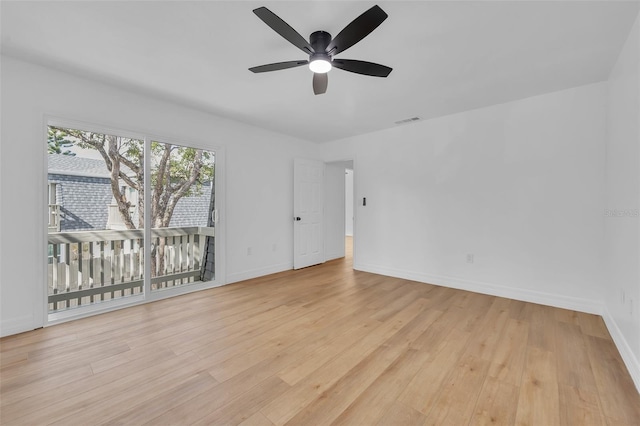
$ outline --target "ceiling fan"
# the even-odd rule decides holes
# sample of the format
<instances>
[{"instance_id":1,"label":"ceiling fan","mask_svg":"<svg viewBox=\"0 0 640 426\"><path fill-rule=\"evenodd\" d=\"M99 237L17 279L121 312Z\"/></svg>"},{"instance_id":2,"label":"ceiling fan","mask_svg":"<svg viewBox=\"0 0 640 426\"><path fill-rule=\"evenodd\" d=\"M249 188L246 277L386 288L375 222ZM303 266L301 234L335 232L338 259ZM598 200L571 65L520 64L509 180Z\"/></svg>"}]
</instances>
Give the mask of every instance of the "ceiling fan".
<instances>
[{"instance_id":1,"label":"ceiling fan","mask_svg":"<svg viewBox=\"0 0 640 426\"><path fill-rule=\"evenodd\" d=\"M375 63L357 60L333 58L338 54L353 46L364 38L382 23L389 16L377 5L372 7L351 22L334 38L326 31L316 31L311 34L308 42L295 30L275 14L265 7L258 8L252 11L271 28L288 41L310 56L308 60L291 61L268 64L249 68L253 73L258 73L274 71L297 67L308 64L310 69L313 73L313 89L315 96L326 92L328 84L327 72L333 67L358 74L380 77L387 77L393 68Z\"/></svg>"}]
</instances>

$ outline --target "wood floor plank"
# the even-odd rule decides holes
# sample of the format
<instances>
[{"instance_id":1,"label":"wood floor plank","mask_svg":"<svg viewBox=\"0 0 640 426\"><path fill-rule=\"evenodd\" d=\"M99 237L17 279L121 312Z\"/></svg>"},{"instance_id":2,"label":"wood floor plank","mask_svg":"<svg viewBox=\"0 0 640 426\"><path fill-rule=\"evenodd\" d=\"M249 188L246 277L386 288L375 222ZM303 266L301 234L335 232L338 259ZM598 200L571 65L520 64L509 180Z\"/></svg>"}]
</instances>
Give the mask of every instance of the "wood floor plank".
<instances>
[{"instance_id":1,"label":"wood floor plank","mask_svg":"<svg viewBox=\"0 0 640 426\"><path fill-rule=\"evenodd\" d=\"M555 320L559 322L563 322L568 324L579 325L579 319L578 312L565 309L560 309L558 308L553 310Z\"/></svg>"},{"instance_id":2,"label":"wood floor plank","mask_svg":"<svg viewBox=\"0 0 640 426\"><path fill-rule=\"evenodd\" d=\"M161 417L162 414L169 410L190 400L195 396L210 391L219 384L210 374L201 372L181 383L171 385L159 392L151 398L136 405L126 410L118 410L116 416L104 423L110 425L128 425L141 424L147 421L151 418Z\"/></svg>"},{"instance_id":3,"label":"wood floor plank","mask_svg":"<svg viewBox=\"0 0 640 426\"><path fill-rule=\"evenodd\" d=\"M422 425L426 420L426 416L422 413L407 406L397 401L395 401L389 408L381 419L378 421L377 426L386 426L390 425L399 426L409 426Z\"/></svg>"},{"instance_id":4,"label":"wood floor plank","mask_svg":"<svg viewBox=\"0 0 640 426\"><path fill-rule=\"evenodd\" d=\"M517 406L518 400L518 386L503 382L493 377L487 377L480 392L469 425L511 425L515 424L515 410L512 408Z\"/></svg>"},{"instance_id":5,"label":"wood floor plank","mask_svg":"<svg viewBox=\"0 0 640 426\"><path fill-rule=\"evenodd\" d=\"M473 324L474 328L464 327L466 331L482 330L482 333L473 333L465 352L486 360L492 360L496 351L500 346L498 342L504 338L504 328L508 320L508 310L502 309L500 304L495 299L493 304L487 307L482 316L474 315L476 320Z\"/></svg>"},{"instance_id":6,"label":"wood floor plank","mask_svg":"<svg viewBox=\"0 0 640 426\"><path fill-rule=\"evenodd\" d=\"M287 347L303 337L313 329L314 323L317 327L318 321L325 319L327 323L331 323L331 316L343 307L338 305L331 307L302 308L311 312L301 312L301 316L292 321L287 322L269 331L258 338L252 340L250 344L244 345L240 348L232 347L232 351L226 358L218 357L215 366L208 370L216 379L222 382L228 379L258 363L266 357L281 351L283 347Z\"/></svg>"},{"instance_id":7,"label":"wood floor plank","mask_svg":"<svg viewBox=\"0 0 640 426\"><path fill-rule=\"evenodd\" d=\"M606 326L602 317L595 315L579 312L577 314L578 318L578 322L582 332L586 335L607 339L611 338Z\"/></svg>"},{"instance_id":8,"label":"wood floor plank","mask_svg":"<svg viewBox=\"0 0 640 426\"><path fill-rule=\"evenodd\" d=\"M530 330L529 331L528 345L542 349L554 353L556 340L555 335L555 327L556 323L555 319L555 309L547 306L532 304L527 305L529 317Z\"/></svg>"},{"instance_id":9,"label":"wood floor plank","mask_svg":"<svg viewBox=\"0 0 640 426\"><path fill-rule=\"evenodd\" d=\"M298 414L287 423L294 424L326 424L331 423L342 413L366 390L370 388L372 383L387 370L393 371L401 364L412 371L412 376L420 365L416 351L410 349L410 344L428 328L435 321L435 316L419 315L400 329L361 362L355 366L330 387L321 393L312 403L305 407L304 412ZM378 413L372 410L373 417L369 418L370 423L377 419ZM399 379L399 374L393 373L395 381ZM350 412L365 410L357 407ZM360 424L368 423L362 419L359 419ZM379 391L373 389L373 393L380 395ZM407 384L411 377L406 378ZM407 386L404 382L401 387ZM368 406L369 401L363 404ZM384 381L389 379L379 379ZM392 389L387 389L392 393ZM398 393L403 389L398 389Z\"/></svg>"},{"instance_id":10,"label":"wood floor plank","mask_svg":"<svg viewBox=\"0 0 640 426\"><path fill-rule=\"evenodd\" d=\"M73 367L82 364L107 358L114 355L123 354L129 351L130 347L124 343L115 343L106 343L79 345L78 347L66 348L62 351L56 351L47 355L40 353L37 356L28 354L29 365L18 366L12 371L4 371L2 377L2 382L0 385L0 392L5 392L9 389L15 386L16 381L22 385L37 380L41 380L46 376L51 376L61 374Z\"/></svg>"},{"instance_id":11,"label":"wood floor plank","mask_svg":"<svg viewBox=\"0 0 640 426\"><path fill-rule=\"evenodd\" d=\"M239 426L274 426L272 422L265 416L259 411L258 411L239 424Z\"/></svg>"},{"instance_id":12,"label":"wood floor plank","mask_svg":"<svg viewBox=\"0 0 640 426\"><path fill-rule=\"evenodd\" d=\"M516 414L516 425L556 425L560 424L559 394L556 369L556 359L554 353L532 346L527 349L527 359L520 390Z\"/></svg>"},{"instance_id":13,"label":"wood floor plank","mask_svg":"<svg viewBox=\"0 0 640 426\"><path fill-rule=\"evenodd\" d=\"M489 368L489 361L468 354L454 368L443 384L442 390L427 415L426 425L459 424L468 424L473 416L473 411L479 396Z\"/></svg>"},{"instance_id":14,"label":"wood floor plank","mask_svg":"<svg viewBox=\"0 0 640 426\"><path fill-rule=\"evenodd\" d=\"M398 400L410 407L426 415L428 415L443 388L443 385L446 379L457 364L468 342L471 335L469 332L464 332L452 327L444 340L432 348L425 363L417 373L407 387L399 397Z\"/></svg>"},{"instance_id":15,"label":"wood floor plank","mask_svg":"<svg viewBox=\"0 0 640 426\"><path fill-rule=\"evenodd\" d=\"M637 424L640 417L640 401L638 394L617 350L611 340L590 336L586 337L588 355L590 360L602 408L603 415L608 419L614 420L614 424Z\"/></svg>"},{"instance_id":16,"label":"wood floor plank","mask_svg":"<svg viewBox=\"0 0 640 426\"><path fill-rule=\"evenodd\" d=\"M261 407L275 398L281 393L291 387L278 378L274 376L248 391L232 402L216 410L209 413L200 419L195 425L235 425L240 424L259 411Z\"/></svg>"},{"instance_id":17,"label":"wood floor plank","mask_svg":"<svg viewBox=\"0 0 640 426\"><path fill-rule=\"evenodd\" d=\"M381 322L371 319L361 327L360 326L353 329L353 333L346 333L340 336L328 346L320 348L315 352L306 357L295 360L278 373L279 377L290 385L294 385L317 370L320 367L345 351L351 346L365 337L365 333L380 326Z\"/></svg>"},{"instance_id":18,"label":"wood floor plank","mask_svg":"<svg viewBox=\"0 0 640 426\"><path fill-rule=\"evenodd\" d=\"M261 410L274 424L278 425L286 423L300 411L367 357L377 348L420 314L425 309L425 302L423 298L413 302L407 309L400 312L371 331L361 339L355 342L340 354L324 364L316 368L313 373L296 381L296 385Z\"/></svg>"},{"instance_id":19,"label":"wood floor plank","mask_svg":"<svg viewBox=\"0 0 640 426\"><path fill-rule=\"evenodd\" d=\"M152 387L161 383L169 383L177 377L176 370L185 375L185 370L179 371L187 362L192 368L199 359L195 354L186 354L182 356L171 358L159 364L154 370L158 376L150 376L148 371L144 370L126 376L115 381L108 382L101 386L96 386L85 392L77 393L65 399L58 399L55 404L41 408L36 400L32 398L32 409L24 412L22 416L17 420L17 424L47 424L62 420L62 424L73 421L77 423L81 421L90 422L92 409L99 409L103 407L118 407L118 403L122 401L134 401L140 397L141 385ZM109 412L109 414L115 414L116 412Z\"/></svg>"},{"instance_id":20,"label":"wood floor plank","mask_svg":"<svg viewBox=\"0 0 640 426\"><path fill-rule=\"evenodd\" d=\"M384 417L385 413L392 407L400 393L404 390L424 362L424 355L417 350L409 348L395 361L363 392L331 424L336 425L375 424Z\"/></svg>"},{"instance_id":21,"label":"wood floor plank","mask_svg":"<svg viewBox=\"0 0 640 426\"><path fill-rule=\"evenodd\" d=\"M381 346L327 389L318 395L301 411L292 418L286 421L288 425L330 424L342 412L391 364L401 355L401 349Z\"/></svg>"},{"instance_id":22,"label":"wood floor plank","mask_svg":"<svg viewBox=\"0 0 640 426\"><path fill-rule=\"evenodd\" d=\"M215 424L272 426L284 424L417 425L425 424L640 425L640 397L601 317L353 270L350 256L314 267L280 273L79 320L0 339L0 425L59 425Z\"/></svg>"},{"instance_id":23,"label":"wood floor plank","mask_svg":"<svg viewBox=\"0 0 640 426\"><path fill-rule=\"evenodd\" d=\"M560 423L564 425L569 424L592 425L602 425L606 424L605 420L602 413L599 400L597 393L589 390L561 383L560 382L559 387Z\"/></svg>"},{"instance_id":24,"label":"wood floor plank","mask_svg":"<svg viewBox=\"0 0 640 426\"><path fill-rule=\"evenodd\" d=\"M502 336L496 343L496 348L492 357L488 359L492 362L491 363L488 375L502 382L511 384L517 387L520 385L525 364L529 327L528 322L508 319L502 331Z\"/></svg>"},{"instance_id":25,"label":"wood floor plank","mask_svg":"<svg viewBox=\"0 0 640 426\"><path fill-rule=\"evenodd\" d=\"M105 386L112 382L126 378L135 378L135 374L144 376L150 370L161 367L163 362L170 362L176 355L165 349L157 349L154 352L142 358L133 359L113 370L106 370L90 376L85 380L77 380L71 383L55 388L55 393L43 388L29 397L20 399L4 406L0 412L3 420L10 422L27 414L33 414L38 411L46 412L54 407L65 407L74 398L81 394L85 394L98 387ZM35 405L33 401L38 401Z\"/></svg>"},{"instance_id":26,"label":"wood floor plank","mask_svg":"<svg viewBox=\"0 0 640 426\"><path fill-rule=\"evenodd\" d=\"M199 366L194 368L193 364L198 365L196 360L191 366L187 356L183 356L180 364L163 372L157 376L135 384L135 393L123 392L121 386L113 393L107 394L103 388L98 388L101 392L93 395L88 406L85 402L74 405L72 413L54 422L47 420L50 424L62 426L73 423L80 424L90 424L94 418L110 420L121 412L130 410L134 407L151 400L156 397L158 390L174 386L178 387L192 380L203 372ZM129 385L126 390L133 390ZM106 399L105 395L110 395Z\"/></svg>"},{"instance_id":27,"label":"wood floor plank","mask_svg":"<svg viewBox=\"0 0 640 426\"><path fill-rule=\"evenodd\" d=\"M591 391L596 391L595 379L592 370L585 338L579 326L572 323L558 322L556 332L556 349L557 371L557 379L559 383Z\"/></svg>"}]
</instances>

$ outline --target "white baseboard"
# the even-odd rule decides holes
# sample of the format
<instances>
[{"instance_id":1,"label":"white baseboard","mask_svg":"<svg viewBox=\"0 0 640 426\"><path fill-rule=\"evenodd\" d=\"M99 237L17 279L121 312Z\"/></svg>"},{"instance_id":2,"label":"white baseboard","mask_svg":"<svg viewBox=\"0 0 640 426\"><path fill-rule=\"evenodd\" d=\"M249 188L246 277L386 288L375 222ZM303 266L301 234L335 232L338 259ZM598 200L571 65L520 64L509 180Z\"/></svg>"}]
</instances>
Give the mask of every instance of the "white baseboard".
<instances>
[{"instance_id":1,"label":"white baseboard","mask_svg":"<svg viewBox=\"0 0 640 426\"><path fill-rule=\"evenodd\" d=\"M30 315L26 315L21 317L0 321L0 337L3 337L15 334L26 332L35 329L33 316Z\"/></svg>"},{"instance_id":2,"label":"white baseboard","mask_svg":"<svg viewBox=\"0 0 640 426\"><path fill-rule=\"evenodd\" d=\"M626 339L619 328L615 320L607 308L605 307L602 316L606 326L612 338L635 385L640 394L640 361L634 354Z\"/></svg>"},{"instance_id":3,"label":"white baseboard","mask_svg":"<svg viewBox=\"0 0 640 426\"><path fill-rule=\"evenodd\" d=\"M284 271L293 269L293 264L289 262L280 264L272 265L267 267L259 268L254 269L235 273L227 274L226 279L226 284L229 284L250 279L272 274Z\"/></svg>"},{"instance_id":4,"label":"white baseboard","mask_svg":"<svg viewBox=\"0 0 640 426\"><path fill-rule=\"evenodd\" d=\"M603 312L604 304L598 301L584 298L572 297L526 289L515 288L453 277L399 270L366 264L359 264L355 269L368 272L447 287L528 302L599 315Z\"/></svg>"}]
</instances>

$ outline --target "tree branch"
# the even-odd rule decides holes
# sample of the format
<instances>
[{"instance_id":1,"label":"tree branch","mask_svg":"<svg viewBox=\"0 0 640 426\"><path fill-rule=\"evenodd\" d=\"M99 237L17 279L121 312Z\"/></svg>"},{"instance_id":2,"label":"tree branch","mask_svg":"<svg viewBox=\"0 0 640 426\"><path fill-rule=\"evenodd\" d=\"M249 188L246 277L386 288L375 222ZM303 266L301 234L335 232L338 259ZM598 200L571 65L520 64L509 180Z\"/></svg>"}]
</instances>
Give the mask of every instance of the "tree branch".
<instances>
[{"instance_id":1,"label":"tree branch","mask_svg":"<svg viewBox=\"0 0 640 426\"><path fill-rule=\"evenodd\" d=\"M198 178L202 164L203 150L196 150L192 168L188 180L179 185L177 190L173 193L169 202L165 209L163 217L163 222L164 226L168 226L177 202L185 195Z\"/></svg>"},{"instance_id":2,"label":"tree branch","mask_svg":"<svg viewBox=\"0 0 640 426\"><path fill-rule=\"evenodd\" d=\"M120 190L119 186L120 170L120 164L118 160L119 153L118 152L118 138L110 135L108 138L108 154L112 161L111 162L112 166L110 171L111 179L111 190L117 204L119 212L128 229L135 229L135 226L131 218L130 210L129 209L131 205L126 199L124 195Z\"/></svg>"}]
</instances>

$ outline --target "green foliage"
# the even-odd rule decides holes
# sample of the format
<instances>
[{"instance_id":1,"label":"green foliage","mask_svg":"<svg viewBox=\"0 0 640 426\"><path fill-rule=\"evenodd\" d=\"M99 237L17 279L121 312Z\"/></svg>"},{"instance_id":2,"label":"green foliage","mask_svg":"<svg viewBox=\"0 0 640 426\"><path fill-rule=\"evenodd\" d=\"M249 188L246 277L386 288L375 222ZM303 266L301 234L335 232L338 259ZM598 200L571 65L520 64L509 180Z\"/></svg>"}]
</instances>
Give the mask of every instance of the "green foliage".
<instances>
[{"instance_id":1,"label":"green foliage","mask_svg":"<svg viewBox=\"0 0 640 426\"><path fill-rule=\"evenodd\" d=\"M162 186L170 188L177 188L189 179L195 168L199 168L194 182L188 190L185 196L202 195L202 185L212 181L214 176L214 161L213 154L207 151L200 150L193 148L152 141L151 146L152 155L151 162L151 176L152 186L155 186L159 179ZM163 176L158 176L159 172L159 166L162 156L168 149L169 155L168 165ZM197 156L199 151L201 152L201 157L197 160Z\"/></svg>"},{"instance_id":2,"label":"green foliage","mask_svg":"<svg viewBox=\"0 0 640 426\"><path fill-rule=\"evenodd\" d=\"M63 132L53 127L49 127L48 132L48 154L60 154L72 156L76 155L75 153L67 149L68 148L74 145L74 142L66 138L66 133Z\"/></svg>"}]
</instances>

